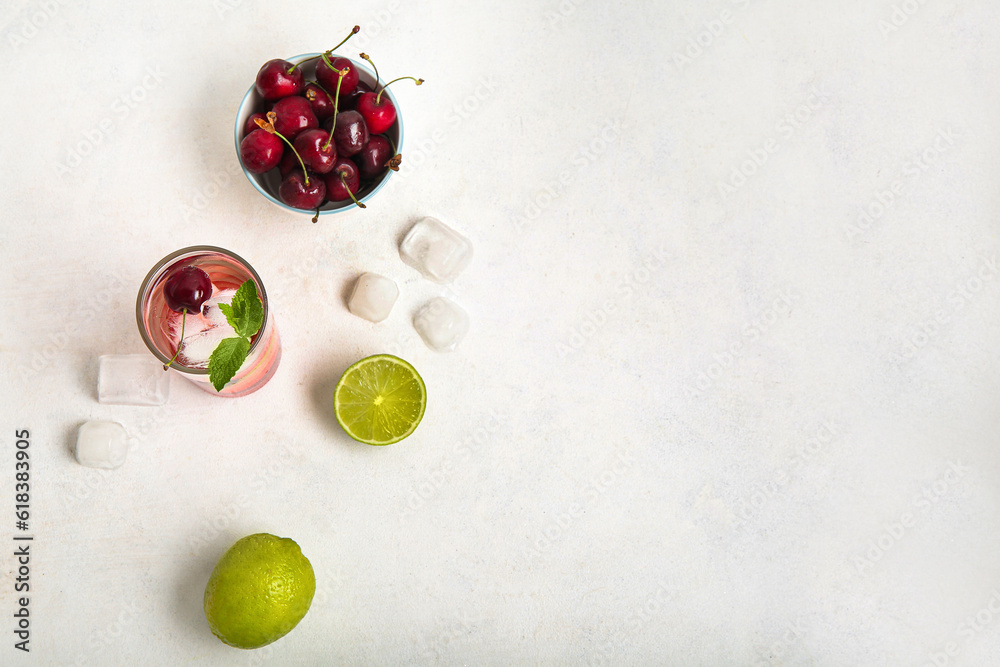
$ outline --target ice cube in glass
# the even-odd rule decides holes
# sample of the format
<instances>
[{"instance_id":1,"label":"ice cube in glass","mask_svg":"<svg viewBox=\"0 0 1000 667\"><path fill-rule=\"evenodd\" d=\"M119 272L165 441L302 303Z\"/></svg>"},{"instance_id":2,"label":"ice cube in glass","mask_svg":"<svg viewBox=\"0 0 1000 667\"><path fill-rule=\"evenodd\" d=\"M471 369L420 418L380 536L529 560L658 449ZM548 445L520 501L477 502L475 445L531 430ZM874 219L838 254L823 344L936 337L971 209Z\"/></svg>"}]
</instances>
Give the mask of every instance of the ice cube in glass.
<instances>
[{"instance_id":1,"label":"ice cube in glass","mask_svg":"<svg viewBox=\"0 0 1000 667\"><path fill-rule=\"evenodd\" d=\"M375 273L364 273L358 279L348 301L348 309L355 315L373 322L380 322L387 318L399 294L398 287L393 280Z\"/></svg>"},{"instance_id":2,"label":"ice cube in glass","mask_svg":"<svg viewBox=\"0 0 1000 667\"><path fill-rule=\"evenodd\" d=\"M83 424L79 430L75 450L75 457L80 464L89 467L107 469L115 469L121 466L125 461L128 447L126 431L122 425L116 422L100 421L90 421Z\"/></svg>"},{"instance_id":3,"label":"ice cube in glass","mask_svg":"<svg viewBox=\"0 0 1000 667\"><path fill-rule=\"evenodd\" d=\"M457 304L449 299L442 297L436 297L420 308L415 315L413 321L414 327L429 348L439 352L445 352L454 350L468 332L469 326L469 318L465 311Z\"/></svg>"},{"instance_id":4,"label":"ice cube in glass","mask_svg":"<svg viewBox=\"0 0 1000 667\"><path fill-rule=\"evenodd\" d=\"M145 406L158 406L166 403L169 393L169 373L164 371L162 362L148 354L130 354L126 355L102 355L99 360L98 397L100 403L111 404Z\"/></svg>"},{"instance_id":5,"label":"ice cube in glass","mask_svg":"<svg viewBox=\"0 0 1000 667\"><path fill-rule=\"evenodd\" d=\"M425 217L412 227L401 242L399 252L403 262L416 269L428 279L441 284L451 283L468 264L472 255L472 247L468 239L435 218Z\"/></svg>"}]
</instances>

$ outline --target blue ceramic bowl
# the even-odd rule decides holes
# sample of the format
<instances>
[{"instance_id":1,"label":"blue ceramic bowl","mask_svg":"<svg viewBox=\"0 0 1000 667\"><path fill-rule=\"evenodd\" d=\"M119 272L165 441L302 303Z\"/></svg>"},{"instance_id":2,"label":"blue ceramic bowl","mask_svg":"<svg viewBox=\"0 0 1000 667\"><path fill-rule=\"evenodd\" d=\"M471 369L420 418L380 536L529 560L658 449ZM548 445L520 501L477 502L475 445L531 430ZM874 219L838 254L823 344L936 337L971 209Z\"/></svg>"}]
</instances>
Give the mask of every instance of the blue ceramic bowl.
<instances>
[{"instance_id":1,"label":"blue ceramic bowl","mask_svg":"<svg viewBox=\"0 0 1000 667\"><path fill-rule=\"evenodd\" d=\"M264 110L264 102L252 84L242 101L237 114L234 134L237 158L244 173L249 181L258 192L277 207L289 212L312 216L316 214L315 210L308 211L291 207L281 201L277 194L281 179L276 168L265 174L255 174L247 170L240 159L240 143L244 137L243 130L247 120L253 113ZM396 153L402 153L403 135L403 124L400 106L391 89L386 89L384 94L391 100L397 111L396 123L385 134L396 148ZM378 180L363 184L356 195L359 201L366 203L370 200L382 189L394 172L388 169ZM312 58L302 66L305 81L314 81L318 53L295 56L286 60L294 64ZM352 200L344 202L326 202L319 210L319 216L329 215L358 208ZM363 64L352 59L359 73L359 79L375 89L376 79L374 72Z\"/></svg>"}]
</instances>

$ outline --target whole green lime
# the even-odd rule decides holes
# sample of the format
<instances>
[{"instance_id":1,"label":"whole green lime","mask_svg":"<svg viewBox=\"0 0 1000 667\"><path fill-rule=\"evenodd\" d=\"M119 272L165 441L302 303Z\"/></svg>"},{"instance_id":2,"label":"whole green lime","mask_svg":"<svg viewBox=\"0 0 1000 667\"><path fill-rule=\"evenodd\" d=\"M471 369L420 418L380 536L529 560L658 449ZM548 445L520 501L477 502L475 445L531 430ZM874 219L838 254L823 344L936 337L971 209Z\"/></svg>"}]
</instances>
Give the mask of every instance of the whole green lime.
<instances>
[{"instance_id":1,"label":"whole green lime","mask_svg":"<svg viewBox=\"0 0 1000 667\"><path fill-rule=\"evenodd\" d=\"M209 578L204 597L204 609L211 631L224 643L242 649L258 648L276 641L292 630L307 613L315 592L315 576L311 565L294 540L260 532L240 539L220 559Z\"/></svg>"}]
</instances>

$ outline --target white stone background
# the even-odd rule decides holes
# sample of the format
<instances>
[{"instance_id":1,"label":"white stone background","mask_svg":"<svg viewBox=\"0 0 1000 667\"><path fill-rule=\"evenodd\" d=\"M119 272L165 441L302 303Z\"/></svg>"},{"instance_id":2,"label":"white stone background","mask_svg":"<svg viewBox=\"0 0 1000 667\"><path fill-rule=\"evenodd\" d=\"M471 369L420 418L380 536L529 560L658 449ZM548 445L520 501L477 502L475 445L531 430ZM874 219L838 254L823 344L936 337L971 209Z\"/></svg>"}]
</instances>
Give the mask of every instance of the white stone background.
<instances>
[{"instance_id":1,"label":"white stone background","mask_svg":"<svg viewBox=\"0 0 1000 667\"><path fill-rule=\"evenodd\" d=\"M228 0L147 3L7 0L0 9L2 141L3 462L1 466L2 664L829 665L989 665L1000 655L1000 352L1000 237L1000 6L991 0L691 1L329 2ZM367 208L313 223L264 203L238 171L231 130L237 106L263 61L331 47L357 22L364 30L342 53L369 52L385 76L423 76L425 87L399 83L407 166ZM252 397L216 400L176 376L164 410L97 404L97 356L142 351L132 308L141 277L161 256L193 243L222 245L250 259L270 290L285 355L275 379ZM261 530L295 538L317 571L318 591L311 611L290 635L257 653L232 650L211 636L200 605L213 562L238 538ZM343 369L363 356L388 350L413 362L429 386L427 415L413 437L387 449L357 445L340 431L331 412L332 390ZM32 462L31 654L12 648L14 431L30 429ZM399 261L395 245L410 223L434 214L471 238L477 255L454 287L432 285ZM455 354L439 355L424 348L409 323L415 308L442 293L468 309L472 330ZM76 429L90 418L120 421L133 437L129 460L112 473L80 468L69 453ZM389 320L374 326L347 313L344 293L363 270L396 279L402 294Z\"/></svg>"}]
</instances>

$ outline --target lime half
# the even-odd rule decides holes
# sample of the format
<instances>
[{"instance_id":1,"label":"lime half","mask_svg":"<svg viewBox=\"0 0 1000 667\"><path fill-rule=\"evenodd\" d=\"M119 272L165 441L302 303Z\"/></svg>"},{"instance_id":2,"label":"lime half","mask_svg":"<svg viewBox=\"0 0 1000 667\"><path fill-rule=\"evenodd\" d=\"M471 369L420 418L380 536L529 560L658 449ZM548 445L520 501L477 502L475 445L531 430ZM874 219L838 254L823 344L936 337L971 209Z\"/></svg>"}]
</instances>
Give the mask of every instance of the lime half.
<instances>
[{"instance_id":1,"label":"lime half","mask_svg":"<svg viewBox=\"0 0 1000 667\"><path fill-rule=\"evenodd\" d=\"M357 362L345 371L336 387L334 398L334 406L337 420L349 436L360 442L372 445L386 445L398 442L411 434L421 421L426 405L426 390L423 380L411 364L393 355L382 354L368 357Z\"/></svg>"}]
</instances>

